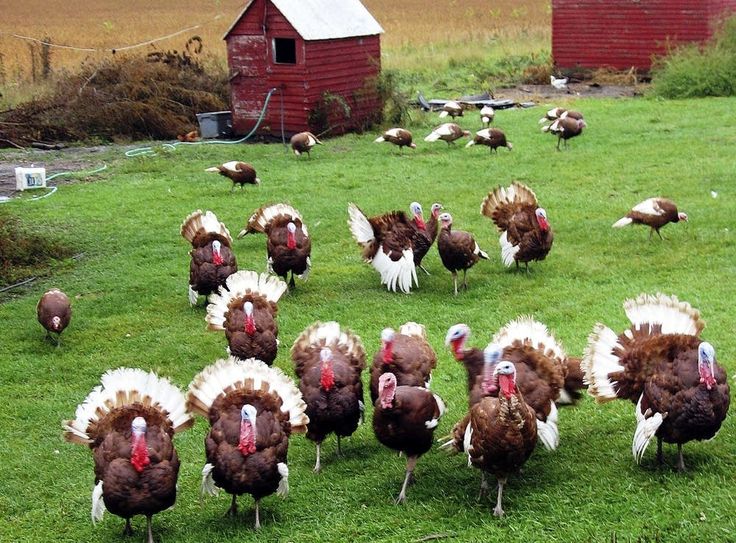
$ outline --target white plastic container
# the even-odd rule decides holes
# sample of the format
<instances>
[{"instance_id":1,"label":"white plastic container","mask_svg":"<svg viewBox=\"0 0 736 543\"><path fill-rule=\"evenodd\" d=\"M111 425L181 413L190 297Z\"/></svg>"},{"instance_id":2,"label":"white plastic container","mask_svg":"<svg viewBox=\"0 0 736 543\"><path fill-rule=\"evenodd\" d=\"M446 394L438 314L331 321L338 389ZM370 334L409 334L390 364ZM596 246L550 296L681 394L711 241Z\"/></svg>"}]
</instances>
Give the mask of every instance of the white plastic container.
<instances>
[{"instance_id":1,"label":"white plastic container","mask_svg":"<svg viewBox=\"0 0 736 543\"><path fill-rule=\"evenodd\" d=\"M46 187L46 172L44 167L15 167L16 185L16 189L22 191L27 189L44 188Z\"/></svg>"}]
</instances>

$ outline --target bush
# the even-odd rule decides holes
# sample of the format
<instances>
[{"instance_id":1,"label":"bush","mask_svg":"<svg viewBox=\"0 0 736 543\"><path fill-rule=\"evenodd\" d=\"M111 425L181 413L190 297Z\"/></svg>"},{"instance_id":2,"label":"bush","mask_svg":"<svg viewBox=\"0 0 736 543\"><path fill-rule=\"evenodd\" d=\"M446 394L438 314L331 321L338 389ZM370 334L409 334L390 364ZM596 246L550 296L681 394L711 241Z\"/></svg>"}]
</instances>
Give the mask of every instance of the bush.
<instances>
[{"instance_id":1,"label":"bush","mask_svg":"<svg viewBox=\"0 0 736 543\"><path fill-rule=\"evenodd\" d=\"M653 94L666 98L685 98L715 96L736 96L736 16L727 19L711 41L704 46L688 45L677 48L667 56L656 61L652 71Z\"/></svg>"},{"instance_id":2,"label":"bush","mask_svg":"<svg viewBox=\"0 0 736 543\"><path fill-rule=\"evenodd\" d=\"M18 217L0 211L0 286L4 286L28 277L46 272L53 262L71 257L73 253L73 249L58 241L48 238L44 233L32 231L29 227L25 226Z\"/></svg>"}]
</instances>

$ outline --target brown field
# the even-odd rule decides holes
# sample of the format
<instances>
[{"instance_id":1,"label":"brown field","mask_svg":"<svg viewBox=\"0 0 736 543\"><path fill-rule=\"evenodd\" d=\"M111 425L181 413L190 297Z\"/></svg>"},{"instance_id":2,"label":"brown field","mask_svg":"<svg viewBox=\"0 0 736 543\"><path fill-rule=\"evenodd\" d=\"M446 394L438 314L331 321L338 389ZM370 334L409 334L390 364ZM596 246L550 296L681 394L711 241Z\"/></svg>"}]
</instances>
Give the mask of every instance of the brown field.
<instances>
[{"instance_id":1,"label":"brown field","mask_svg":"<svg viewBox=\"0 0 736 543\"><path fill-rule=\"evenodd\" d=\"M221 62L225 60L225 46L222 37L244 6L244 0L195 1L191 0L159 0L152 2L141 0L92 0L73 2L58 0L0 0L0 86L6 89L31 80L35 69L36 79L41 78L42 48L36 43L12 37L16 34L44 40L48 38L54 44L93 49L98 51L77 51L72 49L50 48L50 70L73 69L85 60L109 56L112 49L136 44L173 33L198 24L202 26L168 39L126 51L144 54L153 50L181 50L187 39L195 34L203 37L204 54ZM520 54L549 49L550 0L456 0L442 1L420 0L364 0L365 4L386 31L382 39L385 67L403 68L421 65L436 65L440 68L448 62L477 58L490 54Z\"/></svg>"}]
</instances>

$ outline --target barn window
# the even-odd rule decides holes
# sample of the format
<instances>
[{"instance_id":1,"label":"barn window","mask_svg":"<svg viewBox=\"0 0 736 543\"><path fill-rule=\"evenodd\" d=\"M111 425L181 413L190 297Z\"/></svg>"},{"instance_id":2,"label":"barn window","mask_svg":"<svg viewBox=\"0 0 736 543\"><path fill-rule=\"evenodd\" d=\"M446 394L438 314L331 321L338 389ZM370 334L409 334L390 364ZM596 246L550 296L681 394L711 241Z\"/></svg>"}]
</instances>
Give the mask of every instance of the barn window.
<instances>
[{"instance_id":1,"label":"barn window","mask_svg":"<svg viewBox=\"0 0 736 543\"><path fill-rule=\"evenodd\" d=\"M288 38L273 38L273 42L274 62L281 64L297 64L296 53L296 40Z\"/></svg>"}]
</instances>

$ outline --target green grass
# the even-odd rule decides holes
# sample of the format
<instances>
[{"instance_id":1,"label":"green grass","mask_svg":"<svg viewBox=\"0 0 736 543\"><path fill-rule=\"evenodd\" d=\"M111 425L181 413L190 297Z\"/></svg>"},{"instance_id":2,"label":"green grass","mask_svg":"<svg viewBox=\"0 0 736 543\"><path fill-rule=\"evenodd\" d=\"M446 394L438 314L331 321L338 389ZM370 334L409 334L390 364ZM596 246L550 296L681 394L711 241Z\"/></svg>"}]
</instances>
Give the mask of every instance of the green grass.
<instances>
[{"instance_id":1,"label":"green grass","mask_svg":"<svg viewBox=\"0 0 736 543\"><path fill-rule=\"evenodd\" d=\"M424 324L439 358L433 386L450 407L435 435L444 435L465 412L465 372L442 344L448 326L463 321L472 327L471 345L484 346L496 330L518 315L531 314L549 326L570 353L579 356L596 321L620 330L626 325L621 302L644 291L672 293L700 309L708 324L702 336L713 344L730 377L736 368L733 315L734 239L734 133L727 123L712 122L730 115L736 105L734 98L691 101L582 101L569 103L584 112L589 128L563 152L554 152L555 139L539 132L537 121L544 109L498 111L496 125L505 129L515 148L490 157L486 148L425 144L421 139L437 121L436 113L420 117L413 128L419 149L400 152L387 144L373 145L374 134L333 139L314 150L313 159L298 159L278 145L188 147L156 158L114 159L96 182L65 185L50 199L4 204L29 222L44 224L85 253L75 266L0 304L3 335L0 345L0 462L3 466L0 541L121 541L122 519L109 515L95 528L88 516L93 477L90 451L62 441L61 428L106 369L124 365L154 370L184 388L199 370L224 355L225 337L205 330L203 307L190 308L187 300L188 246L178 233L181 220L195 208L210 209L236 233L258 205L286 200L302 211L313 238L313 275L279 303L281 349L275 364L293 374L287 352L298 333L315 320L335 319L360 334L371 356L378 348L381 328L415 320ZM155 541L414 541L434 533L453 541L724 541L736 539L732 480L736 465L733 416L728 418L715 440L685 445L686 474L674 472L675 448L666 447L667 467L657 469L651 449L638 467L629 452L634 428L633 405L621 402L598 406L587 396L578 406L560 409L560 447L555 453L537 449L520 474L510 478L504 501L505 519L493 518L489 501L477 502L479 472L467 468L465 458L432 450L420 459L405 507L394 507L406 461L378 444L367 421L345 444L345 458L335 459L334 438L323 446L323 474L313 475L314 445L299 434L290 443L291 494L285 502L274 496L262 500L263 530L252 530L252 500L242 497L240 516L235 521L223 518L229 502L226 496L198 501L205 421L175 438L182 462L177 506L154 517ZM420 286L410 295L387 293L371 266L363 264L346 225L346 205L352 200L370 215L407 207L415 198L427 209L438 200L453 214L456 228L469 230L493 257L469 271L469 291L454 298L451 280L433 248L424 261L432 276L419 275ZM532 264L530 275L503 269L492 224L479 214L480 201L490 188L516 180L528 183L536 192L557 234L548 260ZM655 194L671 197L690 215L690 223L665 227L666 241L648 240L645 228L612 229L610 225L636 203ZM57 285L72 297L74 316L58 350L45 340L34 307L43 290ZM227 180L202 172L206 166L235 158L253 162L263 183L231 194ZM265 269L265 238L252 235L233 244L242 269ZM138 517L132 541L143 541L144 520ZM469 115L461 124L477 130L478 118Z\"/></svg>"}]
</instances>

